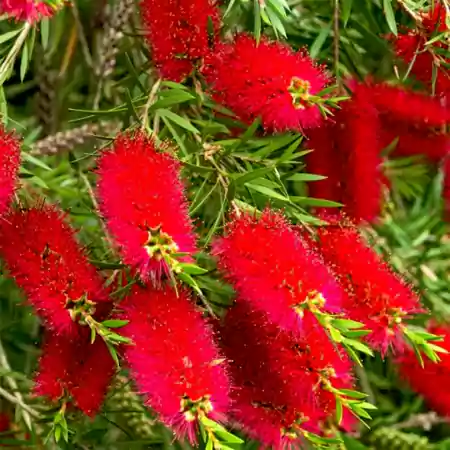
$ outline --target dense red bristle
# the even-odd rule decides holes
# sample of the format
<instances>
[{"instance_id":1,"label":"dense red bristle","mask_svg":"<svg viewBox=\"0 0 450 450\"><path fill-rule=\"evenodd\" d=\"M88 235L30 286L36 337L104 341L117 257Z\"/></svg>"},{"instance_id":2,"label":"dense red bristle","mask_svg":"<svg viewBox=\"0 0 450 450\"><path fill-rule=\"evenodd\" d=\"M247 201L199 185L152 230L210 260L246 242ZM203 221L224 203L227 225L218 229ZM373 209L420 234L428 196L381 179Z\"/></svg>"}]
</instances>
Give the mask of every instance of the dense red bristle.
<instances>
[{"instance_id":1,"label":"dense red bristle","mask_svg":"<svg viewBox=\"0 0 450 450\"><path fill-rule=\"evenodd\" d=\"M329 379L337 387L351 387L350 365L344 356L337 352L321 328L317 327L314 321L310 321L309 313L305 316L307 321L305 337L300 340L294 338L267 319L266 315L260 311L252 311L247 302L239 301L227 314L224 325L220 329L220 344L230 363L230 371L235 387L231 392L233 404L232 415L250 437L259 440L262 444L279 449L302 446L301 432L296 436L289 437L284 431L292 430L294 423L300 419L305 420L299 427L306 430L320 433L321 424L334 413L334 405L323 388L320 381L325 372L333 368L336 374Z\"/></svg>"},{"instance_id":2,"label":"dense red bristle","mask_svg":"<svg viewBox=\"0 0 450 450\"><path fill-rule=\"evenodd\" d=\"M450 112L436 98L398 86L390 85L386 83L369 83L359 85L358 89L360 93L370 100L373 106L378 110L380 114L385 114L388 119L413 125L428 127L438 127L450 122Z\"/></svg>"},{"instance_id":3,"label":"dense red bristle","mask_svg":"<svg viewBox=\"0 0 450 450\"><path fill-rule=\"evenodd\" d=\"M100 408L115 370L115 364L103 340L99 336L91 345L90 338L90 330L85 326L79 333L78 337L56 335L52 333L46 333L39 364L39 368L35 378L35 387L34 392L38 395L43 396L54 402L65 396L70 397L74 405L88 416L94 416Z\"/></svg>"},{"instance_id":4,"label":"dense red bristle","mask_svg":"<svg viewBox=\"0 0 450 450\"><path fill-rule=\"evenodd\" d=\"M13 134L9 133L0 125L0 214L3 214L9 207L14 190L18 180L18 174L20 163L20 142Z\"/></svg>"},{"instance_id":5,"label":"dense red bristle","mask_svg":"<svg viewBox=\"0 0 450 450\"><path fill-rule=\"evenodd\" d=\"M116 139L113 148L104 152L98 160L98 192L102 214L123 258L124 263L133 267L144 280L151 276L160 277L167 265L159 255L151 256L147 250L150 235L160 233L166 235L172 242L178 252L191 253L196 251L195 238L191 221L188 214L188 207L180 174L180 166L177 160L168 153L157 149L153 140L142 133L138 132L133 135L129 134L119 135Z\"/></svg>"},{"instance_id":6,"label":"dense red bristle","mask_svg":"<svg viewBox=\"0 0 450 450\"><path fill-rule=\"evenodd\" d=\"M158 413L162 421L173 428L179 437L188 437L191 442L196 441L197 417L183 410L183 400L196 401L203 399L207 408L206 415L214 420L223 421L229 406L228 390L229 384L223 361L213 341L213 334L191 302L187 291L182 290L177 293L169 286L158 289L136 287L121 305L125 311L124 318L130 321L123 329L123 334L132 339L134 344L126 347L125 357L139 391L146 399L146 403Z\"/></svg>"},{"instance_id":7,"label":"dense red bristle","mask_svg":"<svg viewBox=\"0 0 450 450\"><path fill-rule=\"evenodd\" d=\"M310 173L327 177L325 179L309 183L308 188L309 196L314 198L330 200L341 203L343 200L343 195L344 182L342 160L337 143L336 128L337 126L334 121L328 120L321 127L309 130L307 133L307 139L305 142L305 148L314 150L305 156L307 171Z\"/></svg>"},{"instance_id":8,"label":"dense red bristle","mask_svg":"<svg viewBox=\"0 0 450 450\"><path fill-rule=\"evenodd\" d=\"M321 70L305 52L295 52L286 45L263 38L258 44L254 38L244 34L238 34L232 44L224 44L209 57L203 69L214 99L219 103L232 110L244 123L252 123L257 117L261 117L263 127L268 131L301 130L317 126L322 122L322 116L317 104L308 103L308 95L314 96L324 89L329 80L328 76ZM305 101L301 100L299 105L295 105L290 90L300 88L305 88Z\"/></svg>"},{"instance_id":9,"label":"dense red bristle","mask_svg":"<svg viewBox=\"0 0 450 450\"><path fill-rule=\"evenodd\" d=\"M402 321L420 310L419 300L409 286L405 284L399 276L395 275L385 262L363 241L357 229L349 223L332 221L331 225L318 228L316 245L322 256L333 271L347 295L343 297L343 308L351 319L364 323L367 329L372 330L367 339L371 344L385 354L389 346L400 350L403 346L403 340L401 332Z\"/></svg>"},{"instance_id":10,"label":"dense red bristle","mask_svg":"<svg viewBox=\"0 0 450 450\"><path fill-rule=\"evenodd\" d=\"M49 204L28 209L19 209L11 211L0 222L0 253L10 273L44 322L47 328L56 334L65 333L70 334L77 333L78 326L69 314L74 303L87 300L95 309L95 304L108 301L108 295L103 286L103 280L92 265L88 261L84 250L76 241L74 231L66 221L65 214Z\"/></svg>"},{"instance_id":11,"label":"dense red bristle","mask_svg":"<svg viewBox=\"0 0 450 450\"><path fill-rule=\"evenodd\" d=\"M338 146L341 160L343 191L342 203L345 205L344 210L349 217L358 222L362 220L372 222L380 215L382 199L382 174L381 143L379 137L381 125L378 112L366 91L358 86L354 91L351 100L342 103L342 109L336 114Z\"/></svg>"},{"instance_id":12,"label":"dense red bristle","mask_svg":"<svg viewBox=\"0 0 450 450\"><path fill-rule=\"evenodd\" d=\"M207 55L217 38L220 22L220 13L215 1L211 0L141 0L140 4L141 8L144 30L146 34L146 39L152 51L152 58L161 76L174 81L180 81L190 74L196 65L201 63L201 59ZM211 26L212 36L210 36L210 22Z\"/></svg>"},{"instance_id":13,"label":"dense red bristle","mask_svg":"<svg viewBox=\"0 0 450 450\"><path fill-rule=\"evenodd\" d=\"M422 396L427 404L440 415L450 417L450 392L445 388L450 381L450 353L440 353L441 362L435 363L423 357L424 367L421 366L413 349L408 348L408 350L396 359L397 367L401 377L407 382L414 391ZM438 325L429 325L427 331L437 335L443 336L444 340L436 343L441 347L450 352L450 330L448 325L436 326Z\"/></svg>"},{"instance_id":14,"label":"dense red bristle","mask_svg":"<svg viewBox=\"0 0 450 450\"><path fill-rule=\"evenodd\" d=\"M2 0L0 4L0 14L6 14L19 21L27 21L33 23L38 21L44 17L51 17L54 13L54 9L44 2L40 0Z\"/></svg>"},{"instance_id":15,"label":"dense red bristle","mask_svg":"<svg viewBox=\"0 0 450 450\"><path fill-rule=\"evenodd\" d=\"M224 275L233 285L239 294L241 301L249 302L252 309L266 312L270 320L285 329L300 334L302 330L302 320L298 310L306 305L308 299L320 294L325 301L324 308L329 311L340 311L341 292L336 282L320 258L301 238L293 229L287 220L281 213L266 209L259 219L248 214L235 217L227 224L224 237L217 240L213 246L213 254L218 257L218 264Z\"/></svg>"}]
</instances>

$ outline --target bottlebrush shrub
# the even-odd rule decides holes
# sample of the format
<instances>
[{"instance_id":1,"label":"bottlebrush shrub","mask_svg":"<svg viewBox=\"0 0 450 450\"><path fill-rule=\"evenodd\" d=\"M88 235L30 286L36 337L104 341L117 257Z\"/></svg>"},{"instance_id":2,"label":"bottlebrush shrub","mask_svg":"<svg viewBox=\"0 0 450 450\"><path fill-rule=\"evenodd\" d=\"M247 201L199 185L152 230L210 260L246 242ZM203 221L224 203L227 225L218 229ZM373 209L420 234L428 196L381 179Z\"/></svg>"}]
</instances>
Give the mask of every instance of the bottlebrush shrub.
<instances>
[{"instance_id":1,"label":"bottlebrush shrub","mask_svg":"<svg viewBox=\"0 0 450 450\"><path fill-rule=\"evenodd\" d=\"M317 126L321 123L322 115L318 103L323 100L316 96L328 85L330 79L321 67L317 66L306 52L295 52L286 45L263 38L258 44L252 36L244 34L238 34L232 43L220 45L207 59L203 71L213 97L217 102L230 109L244 122L250 124L259 116L266 131L301 130Z\"/></svg>"},{"instance_id":2,"label":"bottlebrush shrub","mask_svg":"<svg viewBox=\"0 0 450 450\"><path fill-rule=\"evenodd\" d=\"M153 62L158 70L161 77L175 81L180 81L187 77L198 63L208 54L215 43L220 25L220 14L214 0L141 0L140 4L144 29L147 41L152 51Z\"/></svg>"},{"instance_id":3,"label":"bottlebrush shrub","mask_svg":"<svg viewBox=\"0 0 450 450\"><path fill-rule=\"evenodd\" d=\"M187 437L191 442L195 442L198 420L205 416L217 421L224 421L229 407L229 382L223 360L213 341L213 333L192 304L187 291L183 290L177 291L165 284L161 289L136 287L120 305L125 312L124 318L130 322L122 330L123 334L132 340L134 344L125 348L125 358L139 391L146 398L146 404L155 410L166 424L174 429L178 437Z\"/></svg>"},{"instance_id":4,"label":"bottlebrush shrub","mask_svg":"<svg viewBox=\"0 0 450 450\"><path fill-rule=\"evenodd\" d=\"M416 354L413 349L409 348L396 359L397 367L401 378L408 382L411 388L423 397L426 403L439 414L445 416L450 416L450 393L445 389L436 390L435 386L446 386L450 378L450 354L441 354L441 362L438 364L434 364L429 361L419 361ZM427 330L434 335L442 336L444 340L439 342L439 346L450 352L450 330L448 325L429 324Z\"/></svg>"},{"instance_id":5,"label":"bottlebrush shrub","mask_svg":"<svg viewBox=\"0 0 450 450\"><path fill-rule=\"evenodd\" d=\"M21 160L20 155L20 141L11 133L7 133L5 129L0 124L0 215L8 209L18 180L18 173Z\"/></svg>"},{"instance_id":6,"label":"bottlebrush shrub","mask_svg":"<svg viewBox=\"0 0 450 450\"><path fill-rule=\"evenodd\" d=\"M224 237L218 239L213 246L213 254L218 257L218 265L239 295L239 301L248 302L254 310L266 312L270 320L284 329L301 334L304 311L312 306L331 312L341 311L342 292L331 274L318 255L299 236L281 213L266 209L260 218L247 214L236 216L226 225Z\"/></svg>"},{"instance_id":7,"label":"bottlebrush shrub","mask_svg":"<svg viewBox=\"0 0 450 450\"><path fill-rule=\"evenodd\" d=\"M0 253L11 275L44 322L47 328L57 335L66 334L77 335L79 327L77 320L84 321L95 312L96 305L108 301L108 295L103 286L102 278L88 261L83 249L75 239L74 231L67 222L65 214L52 205L44 204L27 209L15 209L8 213L0 223Z\"/></svg>"},{"instance_id":8,"label":"bottlebrush shrub","mask_svg":"<svg viewBox=\"0 0 450 450\"><path fill-rule=\"evenodd\" d=\"M336 411L336 402L333 389L352 388L351 367L347 358L339 349L335 348L323 331L311 317L308 312L306 316L304 337L299 339L282 330L261 311L253 310L248 303L238 300L237 304L228 311L224 323L220 328L220 344L230 364L230 373L235 387L231 391L233 417L243 426L244 430L249 436L277 449L296 448L312 433L323 433L327 425L335 422L333 416ZM341 424L345 429L352 425L351 416L346 416L346 421Z\"/></svg>"},{"instance_id":9,"label":"bottlebrush shrub","mask_svg":"<svg viewBox=\"0 0 450 450\"><path fill-rule=\"evenodd\" d=\"M99 411L115 370L115 364L105 343L102 339L98 338L91 344L90 329L84 326L79 332L78 336L57 335L52 332L47 332L42 350L42 355L39 362L39 368L35 378L35 394L46 397L53 402L61 400L67 403L72 404L88 416L93 416Z\"/></svg>"},{"instance_id":10,"label":"bottlebrush shrub","mask_svg":"<svg viewBox=\"0 0 450 450\"><path fill-rule=\"evenodd\" d=\"M2 0L0 7L0 13L6 14L19 21L25 21L33 23L38 21L43 17L48 17L52 16L55 10L55 6L62 5L63 1L59 0L45 1L47 0Z\"/></svg>"},{"instance_id":11,"label":"bottlebrush shrub","mask_svg":"<svg viewBox=\"0 0 450 450\"><path fill-rule=\"evenodd\" d=\"M401 278L394 274L385 262L364 242L357 229L345 219L340 221L333 219L330 224L319 228L317 232L316 247L325 261L331 268L346 294L343 298L342 306L346 313L351 319L363 323L371 332L366 338L372 346L380 350L384 356L389 347L400 351L404 345L402 330L404 320L420 311L419 299L410 287Z\"/></svg>"},{"instance_id":12,"label":"bottlebrush shrub","mask_svg":"<svg viewBox=\"0 0 450 450\"><path fill-rule=\"evenodd\" d=\"M136 269L142 279L146 280L151 276L158 279L167 268L168 261L172 261L172 253L192 253L196 251L195 237L188 213L188 208L180 175L180 167L178 161L168 153L165 147L157 149L153 140L140 132L119 135L116 139L113 148L104 152L98 160L98 186L97 191L100 202L100 208L125 263ZM189 260L189 256L183 256L180 260Z\"/></svg>"}]
</instances>

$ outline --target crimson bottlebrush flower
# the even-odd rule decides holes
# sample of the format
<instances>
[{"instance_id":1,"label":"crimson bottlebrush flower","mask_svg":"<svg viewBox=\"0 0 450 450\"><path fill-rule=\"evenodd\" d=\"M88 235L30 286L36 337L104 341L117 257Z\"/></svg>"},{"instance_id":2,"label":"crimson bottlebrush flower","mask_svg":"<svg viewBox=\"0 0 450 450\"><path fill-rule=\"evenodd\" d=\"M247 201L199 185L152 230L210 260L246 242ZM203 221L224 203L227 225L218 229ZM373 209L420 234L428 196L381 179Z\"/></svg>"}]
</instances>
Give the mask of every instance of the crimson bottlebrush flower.
<instances>
[{"instance_id":1,"label":"crimson bottlebrush flower","mask_svg":"<svg viewBox=\"0 0 450 450\"><path fill-rule=\"evenodd\" d=\"M389 346L399 349L403 347L403 340L401 336L401 328L403 320L420 311L419 300L413 291L399 276L395 275L389 267L362 239L357 229L350 224L334 221L329 225L318 228L316 245L323 258L333 271L345 292L342 306L349 318L365 324L366 328L372 331L366 338L373 346L385 354Z\"/></svg>"},{"instance_id":2,"label":"crimson bottlebrush flower","mask_svg":"<svg viewBox=\"0 0 450 450\"><path fill-rule=\"evenodd\" d=\"M367 97L379 113L385 115L383 119L396 121L420 126L433 127L438 127L450 122L450 112L436 98L398 86L393 86L386 83L373 83L369 82L365 84L360 84L358 88L361 94Z\"/></svg>"},{"instance_id":3,"label":"crimson bottlebrush flower","mask_svg":"<svg viewBox=\"0 0 450 450\"><path fill-rule=\"evenodd\" d=\"M231 389L232 407L231 414L249 436L260 441L265 446L272 446L276 449L297 448L303 441L302 430L318 433L335 412L335 404L328 396L327 383L337 388L351 388L352 383L349 361L337 351L322 329L310 320L309 312L305 316L308 323L304 338L296 339L290 334L281 330L277 325L268 320L264 312L252 310L247 302L239 301L227 314L224 324L220 328L219 341L230 366L230 373L235 387Z\"/></svg>"},{"instance_id":4,"label":"crimson bottlebrush flower","mask_svg":"<svg viewBox=\"0 0 450 450\"><path fill-rule=\"evenodd\" d=\"M382 143L382 147L386 147L397 140L396 144L390 155L396 157L406 157L420 155L424 155L429 161L437 163L450 152L450 135L424 130L414 127L397 125L393 128L383 127L380 137Z\"/></svg>"},{"instance_id":5,"label":"crimson bottlebrush flower","mask_svg":"<svg viewBox=\"0 0 450 450\"><path fill-rule=\"evenodd\" d=\"M421 14L422 21L419 29L409 29L395 37L391 35L391 40L393 40L395 53L408 67L408 71L418 80L439 96L447 96L450 91L450 77L444 63L448 63L448 59L441 55L440 49L446 46L439 40L427 45L427 42L437 34L442 33L448 30L446 23L446 7L440 2L435 2L433 6L428 11Z\"/></svg>"},{"instance_id":6,"label":"crimson bottlebrush flower","mask_svg":"<svg viewBox=\"0 0 450 450\"><path fill-rule=\"evenodd\" d=\"M440 415L450 417L450 393L446 388L438 389L447 386L450 381L450 353L439 353L441 361L437 363L424 358L423 363L423 368L420 364L416 354L413 349L409 348L405 352L396 359L397 368L402 379L406 381L414 391L422 396L427 404ZM450 352L450 329L448 325L440 325L430 324L427 328L428 332L438 335L443 336L444 340L439 342L439 346Z\"/></svg>"},{"instance_id":7,"label":"crimson bottlebrush flower","mask_svg":"<svg viewBox=\"0 0 450 450\"><path fill-rule=\"evenodd\" d=\"M343 170L343 197L342 202L345 206L344 210L348 216L359 222L361 219L372 223L380 214L381 210L383 177L382 173L381 144L379 138L381 124L378 112L371 99L366 95L366 91L358 86L353 90L352 98L342 104L342 109L338 112L336 120L338 124L338 143L341 160L341 166Z\"/></svg>"},{"instance_id":8,"label":"crimson bottlebrush flower","mask_svg":"<svg viewBox=\"0 0 450 450\"><path fill-rule=\"evenodd\" d=\"M244 122L252 123L257 117L261 117L263 127L268 131L302 130L320 125L322 114L313 97L325 88L330 78L317 66L306 52L293 52L291 48L278 42L272 42L263 38L258 44L254 38L240 33L232 44L224 44L209 57L203 70L206 80L210 86L213 97L217 102L230 109Z\"/></svg>"},{"instance_id":9,"label":"crimson bottlebrush flower","mask_svg":"<svg viewBox=\"0 0 450 450\"><path fill-rule=\"evenodd\" d=\"M158 289L136 287L121 305L125 312L124 318L130 321L121 331L133 341L133 345L127 346L125 350L125 357L140 393L145 396L147 404L159 414L162 421L174 429L179 436L187 436L191 442L195 441L198 416L206 415L213 420L223 421L229 406L229 381L220 355L213 341L213 335L199 313L191 303L187 292L182 290L177 293L169 285Z\"/></svg>"},{"instance_id":10,"label":"crimson bottlebrush flower","mask_svg":"<svg viewBox=\"0 0 450 450\"><path fill-rule=\"evenodd\" d=\"M74 232L65 219L65 215L54 206L44 205L27 209L19 209L9 212L0 223L0 253L10 273L44 322L47 328L56 334L66 333L77 334L76 311L81 309L93 313L96 303L107 302L108 298L100 276L88 261L84 251L75 240Z\"/></svg>"},{"instance_id":11,"label":"crimson bottlebrush flower","mask_svg":"<svg viewBox=\"0 0 450 450\"><path fill-rule=\"evenodd\" d=\"M19 21L25 21L33 23L38 21L43 17L48 17L53 15L55 10L47 2L40 0L3 0L0 4L0 14L6 14Z\"/></svg>"},{"instance_id":12,"label":"crimson bottlebrush flower","mask_svg":"<svg viewBox=\"0 0 450 450\"><path fill-rule=\"evenodd\" d=\"M282 214L266 209L259 219L248 214L234 217L226 226L225 235L213 244L213 254L218 257L218 264L227 279L231 282L238 293L241 301L249 302L252 309L266 312L270 320L284 329L298 333L302 331L302 318L305 308L313 302L328 311L340 311L341 292L336 282L320 258L302 239L294 230Z\"/></svg>"},{"instance_id":13,"label":"crimson bottlebrush flower","mask_svg":"<svg viewBox=\"0 0 450 450\"><path fill-rule=\"evenodd\" d=\"M160 276L167 265L162 256L175 252L192 253L196 250L194 233L188 213L188 208L180 175L180 167L178 161L171 155L156 148L153 140L142 133L138 132L134 135L126 134L118 136L112 149L104 152L98 161L98 193L100 200L100 209L126 263L136 269L142 278L146 279L151 275Z\"/></svg>"},{"instance_id":14,"label":"crimson bottlebrush flower","mask_svg":"<svg viewBox=\"0 0 450 450\"><path fill-rule=\"evenodd\" d=\"M11 422L9 415L5 413L1 412L0 413L0 433L2 433L6 432L10 430Z\"/></svg>"},{"instance_id":15,"label":"crimson bottlebrush flower","mask_svg":"<svg viewBox=\"0 0 450 450\"><path fill-rule=\"evenodd\" d=\"M305 156L306 166L309 173L327 177L325 179L312 182L308 184L309 197L334 201L339 203L343 201L344 191L344 183L345 177L343 173L345 169L343 163L337 141L337 127L335 121L327 120L322 126L308 131L305 143L305 147L313 150Z\"/></svg>"},{"instance_id":16,"label":"crimson bottlebrush flower","mask_svg":"<svg viewBox=\"0 0 450 450\"><path fill-rule=\"evenodd\" d=\"M0 214L1 214L8 209L18 177L18 173L20 164L20 141L12 134L6 132L4 128L0 124Z\"/></svg>"},{"instance_id":17,"label":"crimson bottlebrush flower","mask_svg":"<svg viewBox=\"0 0 450 450\"><path fill-rule=\"evenodd\" d=\"M115 364L104 341L99 337L91 344L90 339L90 333L88 328L84 327L77 338L65 335L56 335L52 333L47 333L45 339L39 363L39 368L35 378L35 394L46 397L54 403L65 396L70 397L72 403L80 410L88 416L94 416L100 408L115 370Z\"/></svg>"},{"instance_id":18,"label":"crimson bottlebrush flower","mask_svg":"<svg viewBox=\"0 0 450 450\"><path fill-rule=\"evenodd\" d=\"M209 53L217 37L220 24L220 13L215 0L141 0L141 10L146 39L152 51L152 58L161 76L174 81L181 81L190 74L196 65L205 56Z\"/></svg>"}]
</instances>

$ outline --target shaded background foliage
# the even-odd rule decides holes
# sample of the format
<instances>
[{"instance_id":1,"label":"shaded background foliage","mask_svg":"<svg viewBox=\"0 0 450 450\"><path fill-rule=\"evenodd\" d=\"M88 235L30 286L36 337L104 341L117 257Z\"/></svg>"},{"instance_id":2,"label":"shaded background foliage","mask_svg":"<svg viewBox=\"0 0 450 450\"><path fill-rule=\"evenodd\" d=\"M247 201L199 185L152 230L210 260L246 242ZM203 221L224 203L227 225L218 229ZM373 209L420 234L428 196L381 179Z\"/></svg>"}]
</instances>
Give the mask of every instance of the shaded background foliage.
<instances>
[{"instance_id":1,"label":"shaded background foliage","mask_svg":"<svg viewBox=\"0 0 450 450\"><path fill-rule=\"evenodd\" d=\"M261 135L256 122L248 128L210 100L198 78L183 85L158 80L151 68L151 56L144 42L137 5L133 0L74 0L72 7L63 8L52 20L44 19L28 38L11 76L0 89L0 110L3 121L23 135L25 143L21 173L22 190L17 194L25 205L40 194L69 210L74 225L80 229L80 239L88 246L92 261L110 277L122 266L108 246L92 192L94 183L93 162L98 150L108 145L118 130L140 125L144 119L160 140L174 141L189 185L190 212L200 232L200 244L207 247L213 235L221 231L228 211L235 205L246 210L261 209L269 203L284 210L292 222L313 225L319 222L310 212L312 207L333 206L333 202L308 197L308 184L315 180L303 162L307 149L300 134ZM385 80L403 79L406 84L418 86L412 77L404 77L407 69L396 60L386 35L415 23L409 12L432 5L432 1L390 0L230 0L222 2L226 36L242 29L287 41L295 48L308 47L311 56L320 60L340 80L350 75L362 79L368 75ZM116 379L101 414L93 422L80 416L71 417L71 444L42 442L55 413L29 392L39 350L42 329L13 282L2 275L0 285L0 409L14 413L18 428L17 439L0 435L0 442L13 447L101 449L188 448L188 443L173 441L172 433L156 422L132 391L125 373ZM442 172L419 157L389 160L383 163L392 183L381 222L366 232L380 253L386 255L393 266L416 286L425 305L439 318L450 313L449 272L450 243L442 203ZM349 450L409 448L450 449L449 426L401 383L391 362L376 357L365 361L365 369L359 369L360 387L378 407L370 430L361 429L361 436L349 436L344 443ZM232 302L232 289L216 278L214 262L205 254L200 254L198 263L212 271L195 279L213 310L219 313ZM7 54L21 26L4 19L0 23L0 57ZM257 444L247 441L242 448L258 448ZM30 406L21 409L19 402Z\"/></svg>"}]
</instances>

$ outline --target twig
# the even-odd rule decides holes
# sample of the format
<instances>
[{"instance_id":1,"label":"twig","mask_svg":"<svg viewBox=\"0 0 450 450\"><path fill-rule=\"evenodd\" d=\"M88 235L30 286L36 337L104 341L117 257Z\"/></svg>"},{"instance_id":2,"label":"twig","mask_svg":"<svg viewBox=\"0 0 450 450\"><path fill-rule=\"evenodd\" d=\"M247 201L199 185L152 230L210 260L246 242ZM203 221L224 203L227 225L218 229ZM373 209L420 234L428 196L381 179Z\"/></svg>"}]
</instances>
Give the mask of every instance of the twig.
<instances>
[{"instance_id":1,"label":"twig","mask_svg":"<svg viewBox=\"0 0 450 450\"><path fill-rule=\"evenodd\" d=\"M439 416L436 412L432 411L428 413L414 415L405 421L392 425L391 428L398 429L417 428L421 428L426 431L429 431L432 427L436 425L445 423L449 423L449 418Z\"/></svg>"},{"instance_id":2,"label":"twig","mask_svg":"<svg viewBox=\"0 0 450 450\"><path fill-rule=\"evenodd\" d=\"M24 401L20 398L11 394L0 386L0 396L3 396L7 400L12 403L18 405L23 410L22 414L27 425L30 429L32 428L31 421L29 416L36 418L40 417L39 413L29 406L23 402ZM27 420L24 418L27 417Z\"/></svg>"},{"instance_id":3,"label":"twig","mask_svg":"<svg viewBox=\"0 0 450 450\"><path fill-rule=\"evenodd\" d=\"M32 429L32 425L30 415L38 416L38 413L24 403L23 398L21 394L18 389L18 386L14 378L6 376L4 378L12 390L14 391L15 395L10 394L4 389L0 388L3 392L0 391L0 395L2 395L8 400L13 403L19 404L23 408L22 414L24 421L30 430ZM11 371L11 367L7 358L5 350L0 339L0 366L4 368L8 371Z\"/></svg>"},{"instance_id":4,"label":"twig","mask_svg":"<svg viewBox=\"0 0 450 450\"><path fill-rule=\"evenodd\" d=\"M342 89L342 83L341 79L339 75L339 69L340 47L340 9L339 0L334 0L333 26L334 36L333 42L334 58L334 64L336 80L339 88Z\"/></svg>"},{"instance_id":5,"label":"twig","mask_svg":"<svg viewBox=\"0 0 450 450\"><path fill-rule=\"evenodd\" d=\"M72 14L76 23L78 31L78 37L81 45L81 49L83 53L86 63L90 69L93 67L93 61L92 57L86 37L82 23L80 17L78 7L76 2L72 2L71 7Z\"/></svg>"},{"instance_id":6,"label":"twig","mask_svg":"<svg viewBox=\"0 0 450 450\"><path fill-rule=\"evenodd\" d=\"M162 79L160 77L154 84L149 94L148 99L145 105L144 110L142 114L142 129L147 129L148 127L148 120L149 110L152 105L155 101Z\"/></svg>"}]
</instances>

